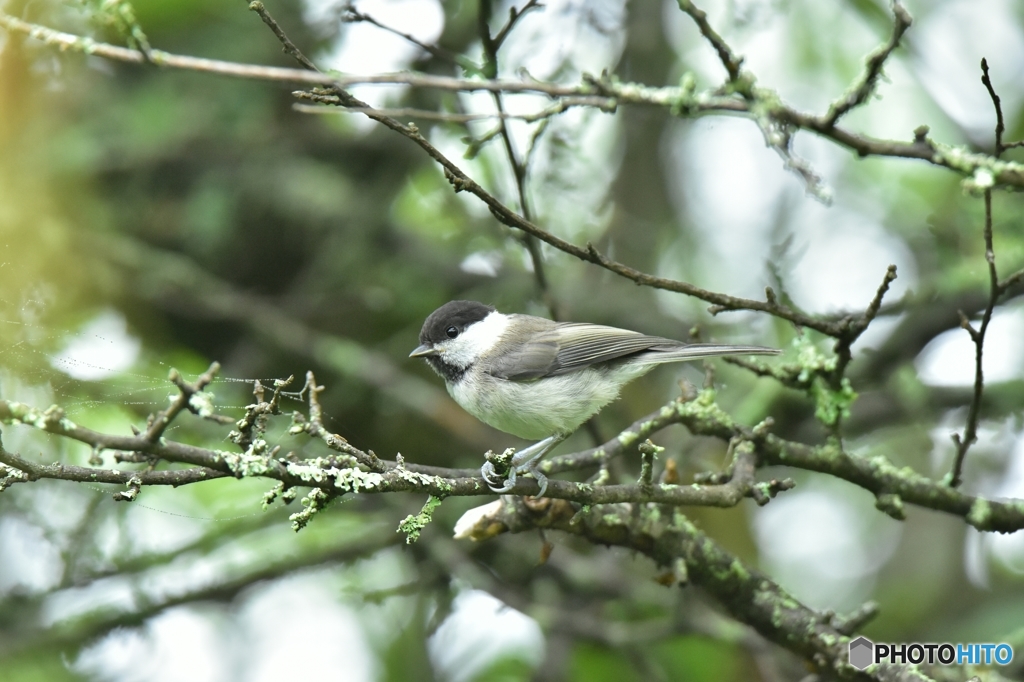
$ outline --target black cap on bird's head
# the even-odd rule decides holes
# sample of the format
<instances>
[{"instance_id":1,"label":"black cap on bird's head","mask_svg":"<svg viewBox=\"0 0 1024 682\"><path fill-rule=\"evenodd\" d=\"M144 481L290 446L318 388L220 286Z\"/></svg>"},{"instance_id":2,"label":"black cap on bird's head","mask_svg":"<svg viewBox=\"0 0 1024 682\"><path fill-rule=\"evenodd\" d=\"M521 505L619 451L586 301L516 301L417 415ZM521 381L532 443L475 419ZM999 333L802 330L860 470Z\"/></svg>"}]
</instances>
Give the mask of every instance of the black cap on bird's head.
<instances>
[{"instance_id":1,"label":"black cap on bird's head","mask_svg":"<svg viewBox=\"0 0 1024 682\"><path fill-rule=\"evenodd\" d=\"M438 352L435 347L439 343L456 338L469 326L484 319L496 310L493 306L474 301L456 300L445 304L437 309L426 318L419 336L420 345L411 353L409 357L422 357L434 355Z\"/></svg>"}]
</instances>

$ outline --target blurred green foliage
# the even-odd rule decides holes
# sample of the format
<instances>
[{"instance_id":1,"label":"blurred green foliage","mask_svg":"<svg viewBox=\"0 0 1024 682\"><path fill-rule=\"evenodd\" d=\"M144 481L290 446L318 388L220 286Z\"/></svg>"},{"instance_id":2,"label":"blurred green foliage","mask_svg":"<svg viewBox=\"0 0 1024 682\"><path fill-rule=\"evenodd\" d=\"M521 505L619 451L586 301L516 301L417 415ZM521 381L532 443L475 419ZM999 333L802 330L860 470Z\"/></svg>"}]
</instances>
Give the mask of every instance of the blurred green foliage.
<instances>
[{"instance_id":1,"label":"blurred green foliage","mask_svg":"<svg viewBox=\"0 0 1024 682\"><path fill-rule=\"evenodd\" d=\"M477 424L460 412L426 368L407 359L425 315L450 298L481 299L508 311L547 313L521 241L471 198L454 194L438 168L410 142L376 125L294 112L290 87L102 61L6 35L0 53L0 398L63 406L71 419L98 430L121 434L167 404L170 366L192 376L219 359L225 372L211 389L223 414L241 416L254 380L317 372L329 428L364 448L426 464L477 467L483 450L509 445L509 438ZM550 562L540 565L537 536L506 536L474 547L450 541L450 529L473 500L446 501L417 545L393 551L397 522L420 508L421 499L361 499L333 506L296 536L283 513L260 514L258 501L271 484L227 479L176 490L144 491L139 503L115 505L104 488L26 484L0 494L0 522L35 527L39 536L0 535L3 542L52 559L58 578L27 577L36 565L0 555L0 572L20 577L0 584L0 679L7 680L128 679L128 673L67 667L118 628L139 628L176 603L146 581L162 575L186 594L207 587L188 567L203 566L231 587L196 599L211 605L221 632L241 627L240 605L268 584L312 567L326 571L339 604L360 617L382 680L435 679L427 644L462 589L485 589L546 627L548 662L539 667L507 652L461 680L747 680L761 673L737 638L670 634L651 642L619 647L558 624L568 616L629 629L642 621L672 622L689 607L689 592L655 583L655 569L640 558L558 537ZM956 309L976 310L986 282L981 201L963 194L954 175L914 162L823 155L840 211L856 210L912 253L914 304L883 320L894 332L855 359L848 448L940 477L948 460L947 432L961 428L967 389L922 384L914 365L928 341L957 326ZM767 252L746 261L733 254L750 235L735 234L725 254L710 246L731 224L706 224L686 189L699 184L699 168L672 165L697 124L654 110L633 109L552 123L534 160L529 185L538 223L578 244L589 241L637 269L695 282L744 280L756 296L771 282ZM892 641L997 639L1021 623L1023 568L982 552L990 587L968 580L963 521L913 509L895 551L850 599L874 597L883 614L867 633ZM708 315L705 304L657 293L545 248L550 294L564 316L681 338L696 324L705 338L753 340L788 348L796 333L789 325L745 314ZM884 3L859 0L824 11L794 0L759 4L763 16L785 25L787 86L840 93L888 27ZM274 38L242 2L145 0L134 3L134 15L152 46L178 53L263 64L291 65ZM580 45L592 34L622 36L605 67L622 77L660 85L679 72L705 68L708 49L688 25L673 44L660 3L634 3L620 26L576 7L545 16L578 16ZM781 435L814 443L826 438L807 396L731 366L716 368L721 406L748 425L771 413ZM79 379L60 355L90 321L110 309L122 316L142 349L130 368L98 379ZM990 493L1006 473L1024 401L1016 379L989 387L984 439L971 454L972 484ZM701 384L701 371L660 371L629 387L594 425L604 439L678 393L678 379ZM511 205L518 205L498 140L472 160L461 160L461 137L484 129L421 123L422 130ZM698 509L686 512L725 547L756 564L760 545L750 521L759 511ZM7 1L7 13L119 43L118 26L91 19L74 4ZM996 194L996 262L1005 274L1024 265L1024 197ZM675 428L657 436L685 477L724 464L725 445ZM316 58L328 56L341 29L307 24L298 2L270 6L294 42ZM91 452L21 429L4 427L4 446L43 461L88 462ZM475 3L445 3L444 48L477 58ZM772 160L786 187L770 226L781 245L805 205L799 181ZM915 114L937 137L955 143L977 142L924 93ZM726 36L755 52L760 22L720 5ZM167 433L173 439L226 449L225 429L193 420ZM132 592L138 600L73 610L61 597L114 587ZM455 97L405 91L396 104L466 106ZM421 53L409 66L430 73L454 73L451 63ZM284 423L272 427L274 442L309 455L316 445L287 437ZM1006 98L1010 140L1024 131L1015 93ZM354 556L343 555L370 530L387 540ZM614 462L612 476L636 479L636 457ZM415 589L375 604L368 594L408 583ZM802 259L798 245L779 271L787 284ZM779 654L785 679L804 673L802 662ZM830 40L850 22L866 40ZM568 56L551 71L575 76L578 67ZM870 501L849 495L861 515L877 514ZM581 432L564 449L589 447L591 436ZM938 10L920 2L921 23ZM302 409L301 399L290 395L285 410ZM898 87L911 87L902 61Z\"/></svg>"}]
</instances>

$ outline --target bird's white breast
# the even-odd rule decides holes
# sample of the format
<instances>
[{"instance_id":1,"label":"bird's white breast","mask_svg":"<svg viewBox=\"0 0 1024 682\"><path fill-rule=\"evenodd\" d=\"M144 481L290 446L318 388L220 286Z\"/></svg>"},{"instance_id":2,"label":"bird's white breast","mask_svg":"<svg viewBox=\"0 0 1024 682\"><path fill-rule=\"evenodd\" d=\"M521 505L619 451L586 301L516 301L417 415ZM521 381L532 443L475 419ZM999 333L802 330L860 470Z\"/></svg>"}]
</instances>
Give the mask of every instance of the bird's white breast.
<instances>
[{"instance_id":1,"label":"bird's white breast","mask_svg":"<svg viewBox=\"0 0 1024 682\"><path fill-rule=\"evenodd\" d=\"M471 380L447 385L450 394L469 413L496 429L530 440L539 440L552 435L572 433L585 421L618 396L620 388L625 382L618 372L589 369L534 381L518 382L506 380L475 372ZM647 372L652 366L625 368L631 379Z\"/></svg>"}]
</instances>

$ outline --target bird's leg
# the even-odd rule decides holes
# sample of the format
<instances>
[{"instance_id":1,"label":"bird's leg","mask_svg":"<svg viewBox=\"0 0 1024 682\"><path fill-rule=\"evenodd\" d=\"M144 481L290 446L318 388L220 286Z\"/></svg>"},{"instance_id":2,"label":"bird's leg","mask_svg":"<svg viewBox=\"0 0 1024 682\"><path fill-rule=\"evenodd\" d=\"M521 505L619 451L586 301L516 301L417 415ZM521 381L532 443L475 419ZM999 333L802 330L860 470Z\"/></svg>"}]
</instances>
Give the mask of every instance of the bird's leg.
<instances>
[{"instance_id":1,"label":"bird's leg","mask_svg":"<svg viewBox=\"0 0 1024 682\"><path fill-rule=\"evenodd\" d=\"M497 476L493 464L489 461L485 462L481 469L481 473L493 492L500 493L509 492L515 485L517 474L531 473L541 487L537 497L543 496L547 487L547 477L537 468L537 464L543 457L548 452L564 440L567 436L559 434L551 436L528 447L514 454L509 464L508 478L504 482L500 488L491 480Z\"/></svg>"},{"instance_id":2,"label":"bird's leg","mask_svg":"<svg viewBox=\"0 0 1024 682\"><path fill-rule=\"evenodd\" d=\"M559 434L551 436L515 454L510 461L510 479L514 481L516 473L530 473L537 480L540 489L536 497L542 497L546 491L548 480L546 476L538 469L537 465L545 455L563 441L568 436Z\"/></svg>"}]
</instances>

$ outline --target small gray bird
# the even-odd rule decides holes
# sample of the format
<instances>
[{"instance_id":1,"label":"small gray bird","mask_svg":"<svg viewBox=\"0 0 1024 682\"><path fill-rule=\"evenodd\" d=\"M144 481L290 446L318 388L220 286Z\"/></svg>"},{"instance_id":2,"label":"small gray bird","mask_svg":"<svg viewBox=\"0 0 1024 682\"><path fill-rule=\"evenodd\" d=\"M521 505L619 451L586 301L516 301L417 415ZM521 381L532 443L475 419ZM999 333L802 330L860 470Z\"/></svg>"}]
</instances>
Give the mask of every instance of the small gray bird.
<instances>
[{"instance_id":1,"label":"small gray bird","mask_svg":"<svg viewBox=\"0 0 1024 682\"><path fill-rule=\"evenodd\" d=\"M477 302L458 300L443 305L426 318L419 337L420 344L409 357L423 357L444 380L449 394L469 413L494 428L537 443L517 452L512 458L507 479L503 481L488 460L480 472L494 493L506 493L514 487L517 474L532 473L540 487L539 497L546 492L547 477L536 468L540 459L617 396L623 386L661 364L725 355L777 355L781 350L756 346L686 343L618 328L586 323L560 323L526 314L501 314L494 307Z\"/></svg>"}]
</instances>

